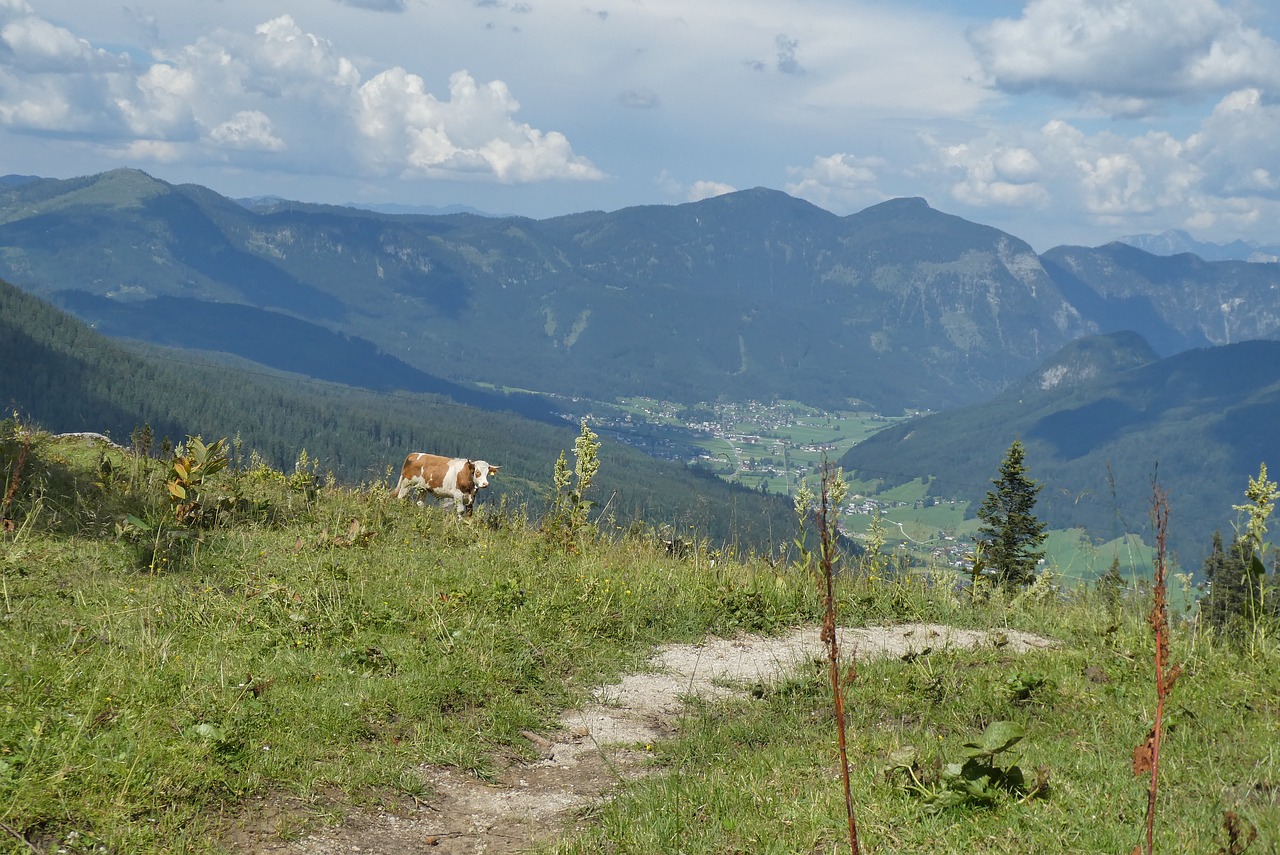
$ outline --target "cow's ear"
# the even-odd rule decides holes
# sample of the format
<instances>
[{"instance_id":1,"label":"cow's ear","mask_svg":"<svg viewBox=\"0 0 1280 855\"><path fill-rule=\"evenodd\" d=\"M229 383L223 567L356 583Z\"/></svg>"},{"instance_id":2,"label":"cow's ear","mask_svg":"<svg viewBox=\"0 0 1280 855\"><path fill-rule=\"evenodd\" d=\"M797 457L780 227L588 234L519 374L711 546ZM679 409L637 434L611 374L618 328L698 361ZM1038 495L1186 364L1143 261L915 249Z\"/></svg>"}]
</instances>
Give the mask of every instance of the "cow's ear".
<instances>
[{"instance_id":1,"label":"cow's ear","mask_svg":"<svg viewBox=\"0 0 1280 855\"><path fill-rule=\"evenodd\" d=\"M490 475L496 474L500 471L500 466L490 465L489 470Z\"/></svg>"}]
</instances>

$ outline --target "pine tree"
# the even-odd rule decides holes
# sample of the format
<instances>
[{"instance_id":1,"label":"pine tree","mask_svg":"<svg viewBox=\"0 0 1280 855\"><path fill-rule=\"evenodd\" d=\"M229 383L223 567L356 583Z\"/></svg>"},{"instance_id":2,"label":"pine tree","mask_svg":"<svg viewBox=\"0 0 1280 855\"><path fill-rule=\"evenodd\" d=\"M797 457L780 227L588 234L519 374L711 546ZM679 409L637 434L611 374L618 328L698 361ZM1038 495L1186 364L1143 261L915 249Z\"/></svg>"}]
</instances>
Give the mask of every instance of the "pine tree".
<instances>
[{"instance_id":1,"label":"pine tree","mask_svg":"<svg viewBox=\"0 0 1280 855\"><path fill-rule=\"evenodd\" d=\"M976 539L982 544L982 554L985 565L995 571L997 580L1006 588L1011 589L1034 581L1037 564L1044 554L1039 548L1045 540L1044 525L1032 512L1041 486L1027 477L1025 463L1025 451L1021 441L1015 439L1007 452L1000 469L1000 477L992 481L996 488L988 493L977 514L981 522Z\"/></svg>"}]
</instances>

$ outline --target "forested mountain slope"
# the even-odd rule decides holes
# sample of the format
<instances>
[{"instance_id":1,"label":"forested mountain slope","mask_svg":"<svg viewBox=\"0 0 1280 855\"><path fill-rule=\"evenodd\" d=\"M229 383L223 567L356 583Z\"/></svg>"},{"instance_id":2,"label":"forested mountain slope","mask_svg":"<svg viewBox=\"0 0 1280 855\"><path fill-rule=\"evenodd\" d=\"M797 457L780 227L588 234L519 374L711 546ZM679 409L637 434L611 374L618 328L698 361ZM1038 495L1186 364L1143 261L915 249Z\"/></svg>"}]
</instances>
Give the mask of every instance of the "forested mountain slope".
<instances>
[{"instance_id":1,"label":"forested mountain slope","mask_svg":"<svg viewBox=\"0 0 1280 855\"><path fill-rule=\"evenodd\" d=\"M1021 383L986 403L920 418L887 429L847 452L840 464L862 477L883 479L886 485L928 477L932 495L969 499L975 509L991 486L1005 451L1016 437L1024 442L1029 475L1043 485L1035 512L1053 528L1085 527L1093 536L1106 540L1127 532L1143 533L1151 543L1149 513L1153 480L1168 492L1171 509L1171 540L1186 570L1198 570L1216 528L1230 540L1234 504L1241 504L1248 481L1267 462L1273 474L1280 463L1280 435L1273 429L1280 419L1280 341L1256 341L1192 350L1162 359L1135 333L1120 333L1073 342Z\"/></svg>"},{"instance_id":2,"label":"forested mountain slope","mask_svg":"<svg viewBox=\"0 0 1280 855\"><path fill-rule=\"evenodd\" d=\"M844 218L779 192L757 188L685 205L629 208L613 213L590 212L540 221L470 216L393 216L355 209L286 203L246 208L199 186L173 186L133 170L65 181L41 180L0 188L0 275L76 313L108 334L174 343L174 317L198 321L225 302L243 306L234 326L210 325L201 346L263 360L246 346L280 329L280 316L359 340L419 370L454 383L478 382L606 399L623 394L646 394L685 402L783 397L830 407L860 398L885 411L975 402L996 392L1066 342L1092 329L1065 300L1026 244L1011 235L932 210L922 199L896 199Z\"/></svg>"},{"instance_id":3,"label":"forested mountain slope","mask_svg":"<svg viewBox=\"0 0 1280 855\"><path fill-rule=\"evenodd\" d=\"M181 441L188 435L240 437L246 452L254 448L276 467L290 468L302 450L346 483L381 481L412 450L485 458L503 467L483 501L495 501L505 492L540 515L558 453L572 449L576 427L533 421L508 413L482 411L431 396L383 393L271 375L242 363L224 366L197 363L195 352L159 350L147 355L107 339L70 316L0 280L0 404L48 430L104 432L126 446L134 429L149 424L157 440ZM689 525L719 542L737 539L741 545L765 549L770 541L784 541L793 526L788 502L730 486L674 463L655 460L622 445L605 443L595 499L625 524L638 517L651 524Z\"/></svg>"}]
</instances>

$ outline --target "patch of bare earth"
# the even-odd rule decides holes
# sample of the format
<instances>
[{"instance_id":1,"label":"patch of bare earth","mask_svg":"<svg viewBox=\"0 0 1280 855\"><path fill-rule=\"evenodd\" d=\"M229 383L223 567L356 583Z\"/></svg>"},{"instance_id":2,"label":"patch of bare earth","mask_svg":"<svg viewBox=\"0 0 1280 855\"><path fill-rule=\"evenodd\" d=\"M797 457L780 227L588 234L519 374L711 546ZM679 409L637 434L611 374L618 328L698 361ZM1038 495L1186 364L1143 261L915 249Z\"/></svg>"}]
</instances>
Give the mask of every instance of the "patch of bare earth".
<instances>
[{"instance_id":1,"label":"patch of bare earth","mask_svg":"<svg viewBox=\"0 0 1280 855\"><path fill-rule=\"evenodd\" d=\"M442 855L518 852L572 832L583 808L606 797L618 783L653 772L645 746L671 735L688 698L695 696L711 700L743 694L746 687L783 678L801 664L826 655L817 628L804 628L779 637L745 636L733 639L711 638L697 645L670 645L659 650L648 673L627 675L618 683L597 689L589 706L563 714L559 729L549 734L524 734L543 756L536 762L507 761L490 782L451 768L425 766L418 769L430 794L424 799L349 814L341 824L287 844L278 839L280 806L264 805L258 829L242 820L231 841L241 852L304 855L435 853ZM977 631L930 624L841 629L841 655L863 661L880 657L901 657L949 648L998 647L1013 653L1052 646L1050 639L1012 630Z\"/></svg>"}]
</instances>

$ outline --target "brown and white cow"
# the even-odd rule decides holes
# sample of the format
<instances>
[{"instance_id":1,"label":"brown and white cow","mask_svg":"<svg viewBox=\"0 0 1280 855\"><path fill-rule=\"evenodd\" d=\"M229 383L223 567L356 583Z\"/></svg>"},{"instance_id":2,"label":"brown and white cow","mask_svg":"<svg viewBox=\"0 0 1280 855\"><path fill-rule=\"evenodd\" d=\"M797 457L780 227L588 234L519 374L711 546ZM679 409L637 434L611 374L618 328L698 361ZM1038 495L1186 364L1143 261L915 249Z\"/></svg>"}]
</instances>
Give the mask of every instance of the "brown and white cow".
<instances>
[{"instance_id":1,"label":"brown and white cow","mask_svg":"<svg viewBox=\"0 0 1280 855\"><path fill-rule=\"evenodd\" d=\"M407 455L402 467L401 475L395 491L397 498L404 499L412 492L426 490L438 498L452 501L459 517L471 514L477 491L488 486L488 478L498 472L500 467L481 460L471 460L464 458L451 458L425 453L415 452Z\"/></svg>"}]
</instances>

